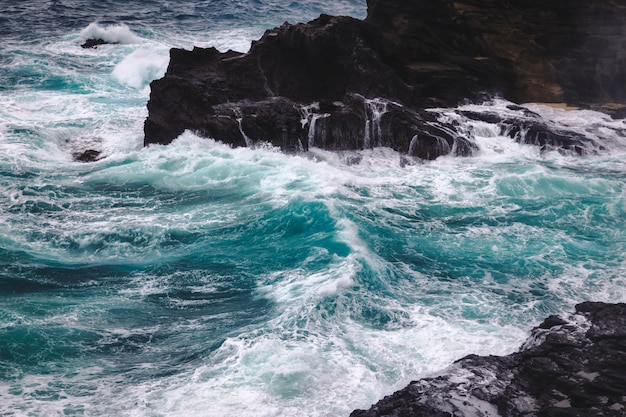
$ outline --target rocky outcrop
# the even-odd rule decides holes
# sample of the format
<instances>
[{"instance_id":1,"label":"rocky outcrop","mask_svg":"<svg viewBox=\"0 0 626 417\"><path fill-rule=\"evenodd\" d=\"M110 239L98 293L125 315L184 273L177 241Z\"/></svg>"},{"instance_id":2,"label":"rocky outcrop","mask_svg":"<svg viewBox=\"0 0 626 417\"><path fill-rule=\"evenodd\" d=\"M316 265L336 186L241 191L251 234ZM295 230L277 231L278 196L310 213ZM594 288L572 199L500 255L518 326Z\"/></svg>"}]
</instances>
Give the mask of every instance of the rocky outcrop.
<instances>
[{"instance_id":1,"label":"rocky outcrop","mask_svg":"<svg viewBox=\"0 0 626 417\"><path fill-rule=\"evenodd\" d=\"M351 417L481 416L572 416L623 417L626 413L626 304L610 304L586 302L576 306L576 313L558 316L551 316L532 332L531 336L518 352L507 356L468 356L458 361L440 375L412 382L405 388L381 400L369 410L355 410Z\"/></svg>"},{"instance_id":2,"label":"rocky outcrop","mask_svg":"<svg viewBox=\"0 0 626 417\"><path fill-rule=\"evenodd\" d=\"M546 2L522 0L439 0L435 1L369 0L367 21L380 29L386 39L392 43L409 79L431 78L433 71L429 66L436 64L443 66L440 70L456 70L474 83L473 89L477 87L490 91L499 89L506 98L518 102L565 102L579 106L601 106L608 103L626 103L626 51L623 46L626 39L626 3L609 0L588 1L580 0L553 0Z\"/></svg>"},{"instance_id":3,"label":"rocky outcrop","mask_svg":"<svg viewBox=\"0 0 626 417\"><path fill-rule=\"evenodd\" d=\"M388 146L401 152L428 159L452 152L464 155L472 154L471 138L463 136L426 108L455 106L466 100L479 100L496 95L518 102L562 102L614 112L626 109L626 7L611 0L599 0L595 2L555 0L548 2L513 0L415 0L368 0L368 17L363 21L347 17L322 16L306 24L284 25L266 32L260 40L253 43L248 53L198 48L189 51L172 48L166 76L152 83L143 143L167 144L187 129L236 146L253 146L260 142L268 142L287 151L307 150L311 145L331 149L364 149L376 146ZM539 127L523 126L517 131L542 130L546 123L540 122ZM553 132L547 136L558 137L563 132ZM543 142L539 140L522 138L526 142Z\"/></svg>"},{"instance_id":4,"label":"rocky outcrop","mask_svg":"<svg viewBox=\"0 0 626 417\"><path fill-rule=\"evenodd\" d=\"M92 48L96 48L101 45L114 44L117 42L109 42L103 39L97 38L89 38L82 44L81 45L82 48L87 49Z\"/></svg>"}]
</instances>

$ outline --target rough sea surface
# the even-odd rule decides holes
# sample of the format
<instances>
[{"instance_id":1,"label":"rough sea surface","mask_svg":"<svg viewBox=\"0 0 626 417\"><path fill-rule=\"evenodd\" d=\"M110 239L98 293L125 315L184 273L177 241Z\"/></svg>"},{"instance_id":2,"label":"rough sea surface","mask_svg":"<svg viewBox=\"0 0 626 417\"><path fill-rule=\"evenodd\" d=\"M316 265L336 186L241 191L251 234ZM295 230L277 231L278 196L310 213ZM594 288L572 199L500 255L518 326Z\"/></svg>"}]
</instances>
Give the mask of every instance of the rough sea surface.
<instances>
[{"instance_id":1,"label":"rough sea surface","mask_svg":"<svg viewBox=\"0 0 626 417\"><path fill-rule=\"evenodd\" d=\"M269 27L313 19L321 13L366 16L364 0L321 1L43 0L26 1L0 0L0 416L347 416L354 408L363 408L420 376L430 375L466 354L507 354L518 348L530 329L551 313L573 310L574 304L586 300L626 302L626 140L616 133L626 122L588 111L566 111L530 103L528 107L554 123L603 140L607 149L594 156L565 156L498 136L495 126L466 120L481 150L471 158L442 157L433 162L405 161L389 148L337 154L316 149L301 155L285 155L273 149L236 149L186 133L169 146L141 147L150 81L164 75L170 47L212 46L243 51ZM105 158L93 163L75 162L72 155L88 149L100 150ZM79 46L89 36L117 43L84 50ZM467 107L505 112L507 103L497 100Z\"/></svg>"}]
</instances>

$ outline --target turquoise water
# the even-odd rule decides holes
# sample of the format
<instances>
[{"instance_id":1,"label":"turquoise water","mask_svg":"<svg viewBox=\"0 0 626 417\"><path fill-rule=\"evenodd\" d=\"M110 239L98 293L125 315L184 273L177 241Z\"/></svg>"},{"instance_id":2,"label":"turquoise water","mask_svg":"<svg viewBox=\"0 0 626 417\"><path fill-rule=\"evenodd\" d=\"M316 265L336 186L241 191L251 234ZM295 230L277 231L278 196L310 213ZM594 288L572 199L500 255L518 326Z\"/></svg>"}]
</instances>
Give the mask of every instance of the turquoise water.
<instances>
[{"instance_id":1,"label":"turquoise water","mask_svg":"<svg viewBox=\"0 0 626 417\"><path fill-rule=\"evenodd\" d=\"M169 146L142 147L149 82L165 73L169 47L210 46L243 50L268 27L289 21L307 20L322 12L365 16L365 5L353 0L328 4L313 2L98 2L65 1L1 4L0 87L0 416L114 415L141 416L341 416L368 405L413 379L440 370L465 354L506 354L516 349L532 327L549 314L570 310L580 300L626 301L625 263L626 243L626 142L621 133L626 124L594 112L558 110L535 104L527 105L555 125L568 127L604 143L607 150L595 156L577 157L549 153L499 137L494 126L462 119L481 149L474 158L444 157L432 162L405 161L389 148L338 154L315 149L306 154L289 156L272 149L236 149L186 133ZM81 40L96 34L121 43L90 50L80 49ZM106 158L87 164L73 161L72 153L98 148ZM496 101L467 108L506 112L506 102Z\"/></svg>"}]
</instances>

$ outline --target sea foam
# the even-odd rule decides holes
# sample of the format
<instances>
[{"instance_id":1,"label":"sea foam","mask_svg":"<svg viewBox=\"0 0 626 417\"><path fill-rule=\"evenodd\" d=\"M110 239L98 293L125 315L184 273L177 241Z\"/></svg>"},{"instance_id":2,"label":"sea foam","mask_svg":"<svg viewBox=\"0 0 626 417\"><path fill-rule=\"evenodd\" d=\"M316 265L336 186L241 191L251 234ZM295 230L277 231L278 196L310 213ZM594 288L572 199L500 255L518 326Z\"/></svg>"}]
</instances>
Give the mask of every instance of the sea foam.
<instances>
[{"instance_id":1,"label":"sea foam","mask_svg":"<svg viewBox=\"0 0 626 417\"><path fill-rule=\"evenodd\" d=\"M143 90L147 94L149 93L148 84L152 81L163 76L167 68L169 62L169 58L166 51L157 51L147 48L139 48L131 53L123 59L120 63L116 65L111 75L121 83L139 90Z\"/></svg>"},{"instance_id":2,"label":"sea foam","mask_svg":"<svg viewBox=\"0 0 626 417\"><path fill-rule=\"evenodd\" d=\"M80 32L80 37L83 39L101 39L109 43L130 44L141 42L141 38L132 32L129 27L123 24L106 26L102 26L96 22L90 24Z\"/></svg>"}]
</instances>

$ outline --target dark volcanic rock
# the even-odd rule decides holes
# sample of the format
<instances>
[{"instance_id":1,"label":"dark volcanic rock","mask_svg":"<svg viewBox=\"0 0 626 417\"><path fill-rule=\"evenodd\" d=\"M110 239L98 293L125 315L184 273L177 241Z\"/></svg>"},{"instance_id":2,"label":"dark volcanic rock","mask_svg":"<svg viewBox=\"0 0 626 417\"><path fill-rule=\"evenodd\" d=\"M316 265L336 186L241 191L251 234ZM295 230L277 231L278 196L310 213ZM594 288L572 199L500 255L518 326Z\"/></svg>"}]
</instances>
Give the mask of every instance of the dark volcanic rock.
<instances>
[{"instance_id":1,"label":"dark volcanic rock","mask_svg":"<svg viewBox=\"0 0 626 417\"><path fill-rule=\"evenodd\" d=\"M406 84L381 58L380 53L385 50L382 39L371 25L353 18L322 16L308 24L286 25L267 32L258 42L254 42L249 53L241 54L232 51L221 53L214 49L195 48L191 52L172 48L169 66L165 77L151 84L151 97L148 104L149 116L145 125L145 143L168 143L187 129L212 133L216 139L227 141L226 136L205 126L213 124L212 118L225 116L214 107L225 104L233 108L244 106L249 107L258 102L257 108L265 105L282 114L286 101L291 101L296 109L318 102L330 109L333 131L351 130L350 126L359 119L358 126L365 126L363 100L357 103L345 94L369 97L399 97L408 101L411 95ZM277 127L289 129L303 118L298 115L288 121L283 113L282 119L287 125ZM334 122L345 114L347 127ZM299 141L304 142L305 137L301 136ZM271 110L263 112L269 116Z\"/></svg>"},{"instance_id":2,"label":"dark volcanic rock","mask_svg":"<svg viewBox=\"0 0 626 417\"><path fill-rule=\"evenodd\" d=\"M609 0L553 0L546 2L523 0L438 0L434 1L368 0L368 22L380 28L385 37L396 47L394 53L408 68L433 63L458 66L466 76L491 90L495 83L500 86L505 97L517 102L565 102L583 105L626 102L626 51L623 44L626 39L626 3Z\"/></svg>"},{"instance_id":3,"label":"dark volcanic rock","mask_svg":"<svg viewBox=\"0 0 626 417\"><path fill-rule=\"evenodd\" d=\"M369 410L355 410L350 417L394 416L399 417L430 416L556 416L588 416L623 417L626 413L626 304L610 304L587 302L577 305L575 314L550 317L534 330L530 338L517 353L502 357L493 356L483 357L472 355L459 360L440 376L414 381L405 388L381 400Z\"/></svg>"},{"instance_id":4,"label":"dark volcanic rock","mask_svg":"<svg viewBox=\"0 0 626 417\"><path fill-rule=\"evenodd\" d=\"M540 147L542 151L558 150L562 153L581 155L588 154L596 154L606 150L606 146L589 136L570 130L565 127L549 126L540 115L520 106L508 106L508 112L504 113L485 111L477 111L457 110L458 114L470 120L476 120L497 125L500 135L510 137L520 143L536 145ZM609 128L606 130L613 130L615 135L625 137L626 132Z\"/></svg>"},{"instance_id":5,"label":"dark volcanic rock","mask_svg":"<svg viewBox=\"0 0 626 417\"><path fill-rule=\"evenodd\" d=\"M305 150L311 145L332 149L363 149L383 145L428 160L447 154L470 155L476 150L470 138L457 134L455 126L434 119L423 108L455 106L466 100L479 100L496 95L518 102L563 102L615 113L626 112L626 6L611 0L556 0L545 2L518 0L414 0L368 0L368 17L363 21L347 17L322 16L306 24L284 25L266 32L245 54L231 51L221 53L214 48L172 49L166 77L152 82L144 144L169 143L187 129L238 146L268 142L287 151ZM520 124L517 120L497 120L512 138L549 148L560 147L574 153L585 153L584 138L568 136L570 132L553 130L540 121L526 116Z\"/></svg>"},{"instance_id":6,"label":"dark volcanic rock","mask_svg":"<svg viewBox=\"0 0 626 417\"><path fill-rule=\"evenodd\" d=\"M88 38L82 45L81 43L81 47L86 49L91 48L96 48L100 45L111 44L111 42L106 41L102 39L96 38Z\"/></svg>"},{"instance_id":7,"label":"dark volcanic rock","mask_svg":"<svg viewBox=\"0 0 626 417\"><path fill-rule=\"evenodd\" d=\"M172 49L169 66L165 77L151 84L151 97L148 104L149 116L145 124L145 144L156 143L167 144L187 129L236 145L245 144L244 135L252 142L267 141L286 150L307 149L310 143L330 149L363 149L375 146L389 146L402 152L408 152L412 139L420 144L412 147L414 155L430 159L450 151L455 140L441 130L430 127L423 131L424 112L410 109L433 105L456 103L459 97L478 97L471 91L479 89L464 80L462 91L457 88L447 96L441 91L436 99L420 93L404 79L395 57L387 53L394 48L373 25L353 18L323 16L307 24L287 25L269 31L244 54L231 51L221 53L215 49L195 48L191 51ZM392 120L400 120L400 126L389 126Z\"/></svg>"}]
</instances>

